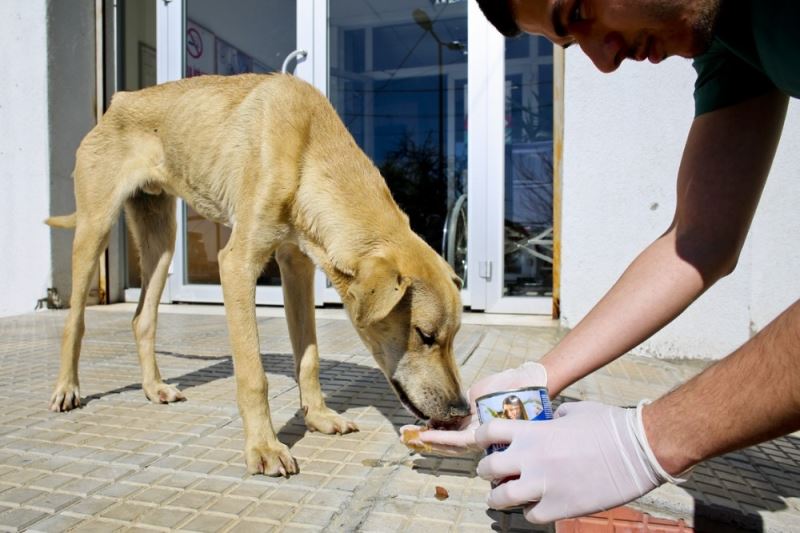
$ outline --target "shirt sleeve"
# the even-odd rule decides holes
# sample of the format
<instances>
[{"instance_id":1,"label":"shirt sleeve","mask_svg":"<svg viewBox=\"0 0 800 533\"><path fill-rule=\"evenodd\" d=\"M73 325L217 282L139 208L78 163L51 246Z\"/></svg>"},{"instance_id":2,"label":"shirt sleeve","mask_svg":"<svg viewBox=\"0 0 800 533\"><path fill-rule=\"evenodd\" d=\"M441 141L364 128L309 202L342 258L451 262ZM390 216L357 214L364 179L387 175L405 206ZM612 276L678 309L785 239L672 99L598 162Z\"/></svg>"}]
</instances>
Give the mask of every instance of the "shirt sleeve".
<instances>
[{"instance_id":1,"label":"shirt sleeve","mask_svg":"<svg viewBox=\"0 0 800 533\"><path fill-rule=\"evenodd\" d=\"M715 40L708 51L695 59L693 65L698 75L695 85L694 97L695 103L695 116L726 107L766 93L776 86L760 71L732 52L719 41Z\"/></svg>"}]
</instances>

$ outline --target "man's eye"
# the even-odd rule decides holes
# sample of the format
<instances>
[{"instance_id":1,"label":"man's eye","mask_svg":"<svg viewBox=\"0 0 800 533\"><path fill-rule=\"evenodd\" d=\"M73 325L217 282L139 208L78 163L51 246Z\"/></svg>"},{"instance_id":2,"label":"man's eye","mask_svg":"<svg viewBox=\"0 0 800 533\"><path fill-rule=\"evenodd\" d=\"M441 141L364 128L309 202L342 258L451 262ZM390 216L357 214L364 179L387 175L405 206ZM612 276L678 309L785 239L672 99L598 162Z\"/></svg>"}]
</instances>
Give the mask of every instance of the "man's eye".
<instances>
[{"instance_id":1,"label":"man's eye","mask_svg":"<svg viewBox=\"0 0 800 533\"><path fill-rule=\"evenodd\" d=\"M426 346L432 346L435 342L435 337L432 335L427 334L422 331L418 326L416 330L422 341Z\"/></svg>"},{"instance_id":2,"label":"man's eye","mask_svg":"<svg viewBox=\"0 0 800 533\"><path fill-rule=\"evenodd\" d=\"M572 24L581 22L586 19L582 9L583 5L583 0L576 0L570 13L569 18L569 23Z\"/></svg>"}]
</instances>

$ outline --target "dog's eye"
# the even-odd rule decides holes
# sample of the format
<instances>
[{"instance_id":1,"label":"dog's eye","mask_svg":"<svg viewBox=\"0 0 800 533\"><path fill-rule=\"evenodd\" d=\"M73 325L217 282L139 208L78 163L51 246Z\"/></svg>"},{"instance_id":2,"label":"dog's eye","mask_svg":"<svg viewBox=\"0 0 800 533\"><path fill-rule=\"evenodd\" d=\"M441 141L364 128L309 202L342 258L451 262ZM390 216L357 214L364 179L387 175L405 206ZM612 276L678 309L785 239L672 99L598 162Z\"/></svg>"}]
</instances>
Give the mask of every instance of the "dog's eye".
<instances>
[{"instance_id":1,"label":"dog's eye","mask_svg":"<svg viewBox=\"0 0 800 533\"><path fill-rule=\"evenodd\" d=\"M422 341L426 346L432 346L435 342L435 338L433 335L429 335L425 333L418 327L416 327L416 330Z\"/></svg>"}]
</instances>

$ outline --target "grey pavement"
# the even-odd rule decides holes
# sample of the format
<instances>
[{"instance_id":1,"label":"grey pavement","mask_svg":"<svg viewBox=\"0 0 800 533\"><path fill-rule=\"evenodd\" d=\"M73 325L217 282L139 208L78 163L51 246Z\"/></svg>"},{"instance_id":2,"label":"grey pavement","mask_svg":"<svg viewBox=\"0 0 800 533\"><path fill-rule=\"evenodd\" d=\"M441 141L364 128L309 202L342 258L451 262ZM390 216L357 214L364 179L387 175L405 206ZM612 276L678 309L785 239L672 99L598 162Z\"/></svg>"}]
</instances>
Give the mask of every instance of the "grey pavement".
<instances>
[{"instance_id":1,"label":"grey pavement","mask_svg":"<svg viewBox=\"0 0 800 533\"><path fill-rule=\"evenodd\" d=\"M141 390L138 360L130 325L131 305L87 309L87 329L80 366L82 408L68 413L51 413L46 409L58 368L58 354L65 311L45 311L0 320L0 399L6 407L0 416L0 531L195 531L199 532L292 531L554 531L554 525L534 528L518 514L486 510L487 483L473 475L477 459L429 458L411 453L398 441L398 428L415 420L402 408L341 310L321 310L317 322L322 361L321 378L328 405L357 423L361 431L339 437L307 432L301 415L287 326L279 311L260 309L258 321L263 363L269 378L269 401L275 429L297 459L302 473L287 479L245 475L242 427L236 404L229 344L221 307L163 306L159 321L157 355L163 377L183 390L188 401L167 405L149 404ZM632 505L656 516L681 518L698 531L800 531L800 433L705 462L695 468L689 484L662 487ZM540 358L562 334L550 321L503 320L468 314L455 344L465 384L496 371ZM565 399L592 399L628 406L645 397L654 398L700 371L705 363L694 361L664 361L627 355L564 391ZM447 499L436 499L437 486L447 490Z\"/></svg>"}]
</instances>

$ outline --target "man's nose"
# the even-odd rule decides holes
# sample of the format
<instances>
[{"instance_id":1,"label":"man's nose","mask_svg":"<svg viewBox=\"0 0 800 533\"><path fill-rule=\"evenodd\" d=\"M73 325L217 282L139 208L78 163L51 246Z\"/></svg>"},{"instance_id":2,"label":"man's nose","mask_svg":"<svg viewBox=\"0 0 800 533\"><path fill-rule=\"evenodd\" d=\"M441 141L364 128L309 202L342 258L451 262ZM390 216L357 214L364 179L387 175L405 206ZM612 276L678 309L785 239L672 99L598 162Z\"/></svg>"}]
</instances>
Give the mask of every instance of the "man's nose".
<instances>
[{"instance_id":1,"label":"man's nose","mask_svg":"<svg viewBox=\"0 0 800 533\"><path fill-rule=\"evenodd\" d=\"M584 38L578 38L579 44L584 52L601 72L606 73L612 72L618 68L622 61L626 57L624 40L620 34L616 33L609 33L603 36L588 36Z\"/></svg>"}]
</instances>

